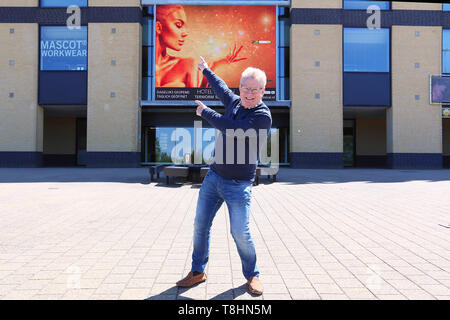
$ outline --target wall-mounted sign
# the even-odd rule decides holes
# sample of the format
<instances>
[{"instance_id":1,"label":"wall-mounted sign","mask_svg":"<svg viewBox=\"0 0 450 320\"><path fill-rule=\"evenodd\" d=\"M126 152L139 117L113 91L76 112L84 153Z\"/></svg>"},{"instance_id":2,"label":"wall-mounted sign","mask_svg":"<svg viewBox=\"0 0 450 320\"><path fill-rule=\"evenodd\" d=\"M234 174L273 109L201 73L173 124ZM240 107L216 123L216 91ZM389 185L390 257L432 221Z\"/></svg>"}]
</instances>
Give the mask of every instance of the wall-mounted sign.
<instances>
[{"instance_id":1,"label":"wall-mounted sign","mask_svg":"<svg viewBox=\"0 0 450 320\"><path fill-rule=\"evenodd\" d=\"M40 57L41 61L40 65L40 69L44 71L55 70L78 70L76 71L87 70L87 26L82 26L78 29L70 29L65 26L41 26L40 53Z\"/></svg>"},{"instance_id":2,"label":"wall-mounted sign","mask_svg":"<svg viewBox=\"0 0 450 320\"><path fill-rule=\"evenodd\" d=\"M432 75L430 77L430 104L450 104L450 76Z\"/></svg>"},{"instance_id":3,"label":"wall-mounted sign","mask_svg":"<svg viewBox=\"0 0 450 320\"><path fill-rule=\"evenodd\" d=\"M237 94L242 71L249 66L260 68L266 72L267 77L266 94L263 99L276 100L276 27L277 23L276 6L206 5L157 5L156 10L155 37L155 100L218 100L206 80L196 67L200 61L200 56L204 57L211 69L226 82L229 87Z\"/></svg>"}]
</instances>

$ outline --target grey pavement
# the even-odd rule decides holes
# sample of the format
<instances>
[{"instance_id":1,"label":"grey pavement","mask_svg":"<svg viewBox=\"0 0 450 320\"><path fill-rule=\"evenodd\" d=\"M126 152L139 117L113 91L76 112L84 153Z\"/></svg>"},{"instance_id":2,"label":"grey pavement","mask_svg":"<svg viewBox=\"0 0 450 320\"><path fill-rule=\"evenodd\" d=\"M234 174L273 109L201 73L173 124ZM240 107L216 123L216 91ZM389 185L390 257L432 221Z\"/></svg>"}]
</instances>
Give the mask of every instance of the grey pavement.
<instances>
[{"instance_id":1,"label":"grey pavement","mask_svg":"<svg viewBox=\"0 0 450 320\"><path fill-rule=\"evenodd\" d=\"M174 283L189 272L191 262L193 223L200 184L182 183L166 186L164 176L157 182L150 183L147 168L123 169L58 168L18 169L1 168L0 173L0 299L277 299L450 299L450 170L378 170L372 169L314 170L281 168L276 184L261 176L261 183L253 188L253 195L250 227L255 241L261 278L265 288L263 296L254 296L248 293L237 250L230 234L227 207L222 205L214 221L211 233L211 247L207 281L189 289L178 289Z\"/></svg>"}]
</instances>

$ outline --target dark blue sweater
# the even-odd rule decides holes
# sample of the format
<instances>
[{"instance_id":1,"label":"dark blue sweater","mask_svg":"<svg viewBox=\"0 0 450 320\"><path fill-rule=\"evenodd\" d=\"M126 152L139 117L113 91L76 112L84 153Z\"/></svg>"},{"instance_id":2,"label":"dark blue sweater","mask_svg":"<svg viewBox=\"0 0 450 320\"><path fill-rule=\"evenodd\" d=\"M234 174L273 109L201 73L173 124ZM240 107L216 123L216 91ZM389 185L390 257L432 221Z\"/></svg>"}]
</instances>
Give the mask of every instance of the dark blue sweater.
<instances>
[{"instance_id":1,"label":"dark blue sweater","mask_svg":"<svg viewBox=\"0 0 450 320\"><path fill-rule=\"evenodd\" d=\"M260 129L265 130L267 134L270 129L272 121L271 114L269 108L262 102L253 108L247 109L242 106L240 97L232 92L228 87L225 82L216 75L209 68L205 68L203 72L212 88L225 107L225 114L222 115L209 108L205 108L200 115L206 120L215 128L221 132L223 156L222 161L217 158L220 154L215 151L215 160L210 167L213 171L222 177L228 179L235 179L240 180L253 181L255 177L256 167L256 162L249 159L256 159L259 149L260 143L265 143L265 141L257 141L256 148L250 147L251 139L245 139L245 164L238 164L238 139L234 137L234 161L227 161L226 150L227 139L226 134L226 129L241 129L245 132L249 129L254 129L256 134L259 134ZM216 140L216 151L218 146ZM229 165L227 162L233 162Z\"/></svg>"}]
</instances>

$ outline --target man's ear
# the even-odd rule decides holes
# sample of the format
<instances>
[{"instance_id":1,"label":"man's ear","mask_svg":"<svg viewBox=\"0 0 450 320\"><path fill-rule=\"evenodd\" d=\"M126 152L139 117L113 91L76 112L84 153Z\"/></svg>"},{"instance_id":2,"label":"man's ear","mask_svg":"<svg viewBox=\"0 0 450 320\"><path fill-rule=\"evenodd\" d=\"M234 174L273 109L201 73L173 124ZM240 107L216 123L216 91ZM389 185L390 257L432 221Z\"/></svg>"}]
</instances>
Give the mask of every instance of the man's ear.
<instances>
[{"instance_id":1,"label":"man's ear","mask_svg":"<svg viewBox=\"0 0 450 320\"><path fill-rule=\"evenodd\" d=\"M158 21L156 21L155 28L157 34L161 34L162 30L162 24Z\"/></svg>"}]
</instances>

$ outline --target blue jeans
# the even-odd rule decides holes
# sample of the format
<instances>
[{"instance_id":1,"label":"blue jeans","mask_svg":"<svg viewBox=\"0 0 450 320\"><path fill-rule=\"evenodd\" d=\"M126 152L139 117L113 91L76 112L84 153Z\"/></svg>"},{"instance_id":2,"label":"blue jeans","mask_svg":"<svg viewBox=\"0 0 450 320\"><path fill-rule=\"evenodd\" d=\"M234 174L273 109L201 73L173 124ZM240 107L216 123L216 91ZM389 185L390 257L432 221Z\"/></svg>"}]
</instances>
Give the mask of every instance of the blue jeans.
<instances>
[{"instance_id":1,"label":"blue jeans","mask_svg":"<svg viewBox=\"0 0 450 320\"><path fill-rule=\"evenodd\" d=\"M249 230L249 223L252 181L248 181L224 179L210 169L202 184L199 194L194 225L194 239L192 259L192 271L204 272L209 258L210 232L212 222L218 210L225 200L229 212L231 233L236 244L242 263L242 269L244 276L247 280L255 276L259 276L259 272L256 264L256 253L254 243Z\"/></svg>"}]
</instances>

